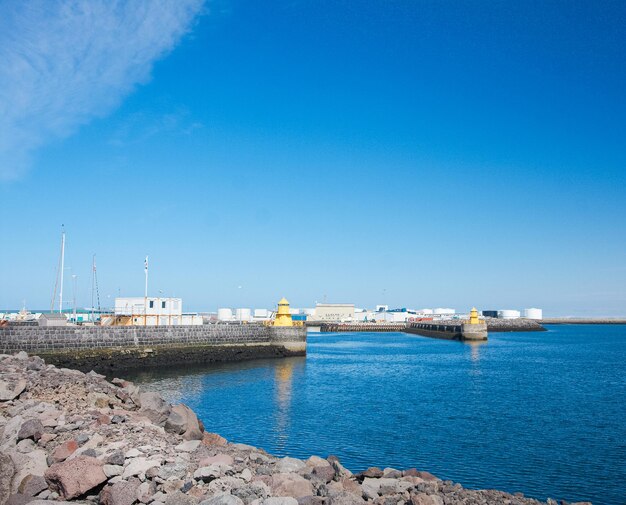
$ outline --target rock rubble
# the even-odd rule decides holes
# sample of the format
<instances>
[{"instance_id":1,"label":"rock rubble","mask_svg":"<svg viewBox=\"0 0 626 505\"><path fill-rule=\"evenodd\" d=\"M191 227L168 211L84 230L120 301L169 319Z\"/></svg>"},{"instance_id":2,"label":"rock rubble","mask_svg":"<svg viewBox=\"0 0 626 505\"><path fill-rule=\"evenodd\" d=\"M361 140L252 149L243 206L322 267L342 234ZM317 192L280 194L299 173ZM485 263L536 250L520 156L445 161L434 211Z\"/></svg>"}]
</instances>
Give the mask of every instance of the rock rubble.
<instances>
[{"instance_id":1,"label":"rock rubble","mask_svg":"<svg viewBox=\"0 0 626 505\"><path fill-rule=\"evenodd\" d=\"M484 504L526 505L543 503L536 500L492 490L468 490L459 485L413 469L372 468L354 475L337 458L312 456L305 461L294 458L277 458L256 447L229 442L219 435L207 431L193 411L184 405L170 405L157 394L143 391L132 383L118 379L108 382L104 376L46 365L42 359L22 352L12 356L0 354L0 505L63 503L117 505L428 505Z\"/></svg>"}]
</instances>

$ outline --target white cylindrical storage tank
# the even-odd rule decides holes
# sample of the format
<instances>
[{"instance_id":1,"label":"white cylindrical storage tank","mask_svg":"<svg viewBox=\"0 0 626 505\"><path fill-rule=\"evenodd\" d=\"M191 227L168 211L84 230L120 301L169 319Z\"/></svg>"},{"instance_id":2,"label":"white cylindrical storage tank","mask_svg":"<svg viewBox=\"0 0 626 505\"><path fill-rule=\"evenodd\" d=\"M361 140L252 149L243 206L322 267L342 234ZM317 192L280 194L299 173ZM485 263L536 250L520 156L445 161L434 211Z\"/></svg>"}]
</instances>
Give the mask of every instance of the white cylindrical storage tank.
<instances>
[{"instance_id":1,"label":"white cylindrical storage tank","mask_svg":"<svg viewBox=\"0 0 626 505\"><path fill-rule=\"evenodd\" d=\"M269 313L268 309L255 309L254 312L254 318L265 319L269 318Z\"/></svg>"},{"instance_id":2,"label":"white cylindrical storage tank","mask_svg":"<svg viewBox=\"0 0 626 505\"><path fill-rule=\"evenodd\" d=\"M251 319L251 309L247 308L237 308L235 312L235 316L236 320L241 321L250 321Z\"/></svg>"},{"instance_id":3,"label":"white cylindrical storage tank","mask_svg":"<svg viewBox=\"0 0 626 505\"><path fill-rule=\"evenodd\" d=\"M542 309L534 308L528 308L524 310L524 317L530 319L537 320L541 320L542 318Z\"/></svg>"},{"instance_id":4,"label":"white cylindrical storage tank","mask_svg":"<svg viewBox=\"0 0 626 505\"><path fill-rule=\"evenodd\" d=\"M217 319L220 321L232 321L233 317L232 309L228 308L218 308L217 315Z\"/></svg>"},{"instance_id":5,"label":"white cylindrical storage tank","mask_svg":"<svg viewBox=\"0 0 626 505\"><path fill-rule=\"evenodd\" d=\"M521 313L517 310L505 309L503 310L499 310L498 313L498 318L503 319L516 319L521 317Z\"/></svg>"},{"instance_id":6,"label":"white cylindrical storage tank","mask_svg":"<svg viewBox=\"0 0 626 505\"><path fill-rule=\"evenodd\" d=\"M433 309L423 309L420 311L419 312L425 315L433 315L434 313Z\"/></svg>"},{"instance_id":7,"label":"white cylindrical storage tank","mask_svg":"<svg viewBox=\"0 0 626 505\"><path fill-rule=\"evenodd\" d=\"M303 313L308 316L314 316L315 314L315 309L313 308L305 308L304 310L303 308Z\"/></svg>"}]
</instances>

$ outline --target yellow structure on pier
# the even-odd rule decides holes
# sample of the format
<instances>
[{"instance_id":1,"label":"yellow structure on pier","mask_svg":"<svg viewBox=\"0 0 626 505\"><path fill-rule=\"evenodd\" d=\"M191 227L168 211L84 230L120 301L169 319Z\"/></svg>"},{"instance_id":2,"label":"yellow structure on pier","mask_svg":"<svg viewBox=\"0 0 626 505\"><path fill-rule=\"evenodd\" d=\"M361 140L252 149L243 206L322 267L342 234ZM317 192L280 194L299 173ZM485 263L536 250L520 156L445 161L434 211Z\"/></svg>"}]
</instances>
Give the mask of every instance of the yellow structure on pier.
<instances>
[{"instance_id":1,"label":"yellow structure on pier","mask_svg":"<svg viewBox=\"0 0 626 505\"><path fill-rule=\"evenodd\" d=\"M475 307L471 309L470 314L469 324L479 324L480 322L477 309Z\"/></svg>"},{"instance_id":2,"label":"yellow structure on pier","mask_svg":"<svg viewBox=\"0 0 626 505\"><path fill-rule=\"evenodd\" d=\"M275 318L273 322L273 326L285 327L289 327L294 326L294 322L291 315L289 302L283 297L278 303L278 310L276 314Z\"/></svg>"}]
</instances>

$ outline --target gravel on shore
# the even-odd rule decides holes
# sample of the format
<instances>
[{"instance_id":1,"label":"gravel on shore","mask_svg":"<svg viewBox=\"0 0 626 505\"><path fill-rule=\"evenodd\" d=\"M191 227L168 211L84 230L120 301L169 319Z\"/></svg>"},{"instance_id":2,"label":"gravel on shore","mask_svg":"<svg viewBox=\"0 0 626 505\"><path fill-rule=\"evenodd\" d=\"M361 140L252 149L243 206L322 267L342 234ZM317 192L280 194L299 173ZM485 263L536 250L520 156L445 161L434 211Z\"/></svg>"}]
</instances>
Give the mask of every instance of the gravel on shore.
<instances>
[{"instance_id":1,"label":"gravel on shore","mask_svg":"<svg viewBox=\"0 0 626 505\"><path fill-rule=\"evenodd\" d=\"M21 352L12 356L0 354L0 505L67 503L115 505L363 505L413 505L500 504L504 505L557 504L553 499L543 502L494 490L470 490L450 481L443 481L427 472L414 469L373 468L354 475L337 458L312 456L306 460L275 457L256 447L227 441L220 435L207 431L193 411L183 404L170 405L157 393L143 391L132 383L119 379L109 382L101 375L47 365L41 358Z\"/></svg>"}]
</instances>

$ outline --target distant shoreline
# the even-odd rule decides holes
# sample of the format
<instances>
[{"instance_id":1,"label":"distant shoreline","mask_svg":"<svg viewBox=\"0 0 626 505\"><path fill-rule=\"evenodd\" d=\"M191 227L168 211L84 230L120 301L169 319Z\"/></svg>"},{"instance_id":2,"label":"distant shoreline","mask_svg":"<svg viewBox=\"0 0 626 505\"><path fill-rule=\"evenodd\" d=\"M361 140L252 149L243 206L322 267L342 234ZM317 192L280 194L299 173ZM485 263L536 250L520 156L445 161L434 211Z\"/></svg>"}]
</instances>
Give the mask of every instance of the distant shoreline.
<instances>
[{"instance_id":1,"label":"distant shoreline","mask_svg":"<svg viewBox=\"0 0 626 505\"><path fill-rule=\"evenodd\" d=\"M626 319L616 318L545 318L540 322L543 324L605 324L622 325L626 325Z\"/></svg>"}]
</instances>

